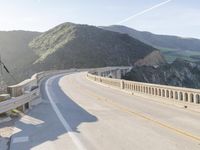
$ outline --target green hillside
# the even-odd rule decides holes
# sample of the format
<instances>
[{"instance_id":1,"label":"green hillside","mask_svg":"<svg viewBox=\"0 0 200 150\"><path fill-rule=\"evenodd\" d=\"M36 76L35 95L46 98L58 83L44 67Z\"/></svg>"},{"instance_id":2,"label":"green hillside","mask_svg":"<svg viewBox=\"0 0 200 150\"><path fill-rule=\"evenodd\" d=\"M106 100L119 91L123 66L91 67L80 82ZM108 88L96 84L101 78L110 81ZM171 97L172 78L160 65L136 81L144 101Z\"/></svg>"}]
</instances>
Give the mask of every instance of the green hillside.
<instances>
[{"instance_id":1,"label":"green hillside","mask_svg":"<svg viewBox=\"0 0 200 150\"><path fill-rule=\"evenodd\" d=\"M124 33L129 35L143 42L156 48L160 50L161 52L165 57L168 62L172 62L173 61L177 58L181 58L192 61L200 61L199 57L194 57L197 55L199 56L200 54L200 41L199 39L189 38L184 38L176 36L163 35L159 35L148 32L138 31L136 30L125 26L113 25L114 26L102 27L101 28L111 31L119 32L120 33Z\"/></svg>"},{"instance_id":2,"label":"green hillside","mask_svg":"<svg viewBox=\"0 0 200 150\"><path fill-rule=\"evenodd\" d=\"M126 65L132 65L139 59L144 57L149 54L156 49L141 42L131 37L126 34L121 34L114 32L104 30L94 26L82 25L75 24L71 23L64 23L44 33L35 39L29 44L34 50L39 57L34 64L34 69L38 70L51 69L62 69L74 67L80 68L89 67L96 67Z\"/></svg>"},{"instance_id":3,"label":"green hillside","mask_svg":"<svg viewBox=\"0 0 200 150\"><path fill-rule=\"evenodd\" d=\"M7 31L9 32L4 31L0 31L0 53L3 61L9 69L14 76L15 74L16 79L19 81L23 79L27 76L25 71L22 73L20 72L29 66L37 59L37 55L35 53L28 45L29 42L33 40L33 38L41 34L39 32L21 31ZM4 71L4 79L9 83L15 83L11 77L6 73Z\"/></svg>"}]
</instances>

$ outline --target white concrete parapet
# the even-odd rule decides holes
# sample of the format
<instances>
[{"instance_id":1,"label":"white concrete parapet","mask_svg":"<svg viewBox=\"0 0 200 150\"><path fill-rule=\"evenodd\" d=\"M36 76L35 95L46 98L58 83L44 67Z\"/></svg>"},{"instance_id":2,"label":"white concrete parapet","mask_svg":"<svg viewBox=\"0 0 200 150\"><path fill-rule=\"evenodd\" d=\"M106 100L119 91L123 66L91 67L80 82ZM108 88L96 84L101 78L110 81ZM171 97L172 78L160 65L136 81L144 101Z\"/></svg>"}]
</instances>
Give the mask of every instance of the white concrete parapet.
<instances>
[{"instance_id":1,"label":"white concrete parapet","mask_svg":"<svg viewBox=\"0 0 200 150\"><path fill-rule=\"evenodd\" d=\"M95 70L88 72L87 77L91 80L104 84L118 88L123 90L132 94L141 96L154 99L168 103L180 106L184 106L186 108L191 108L200 111L200 90L198 89L186 88L171 86L162 85L156 84L152 84L140 82L130 81L119 79L114 79L106 77L99 76L93 72L99 72L97 71L93 71ZM108 70L105 71L108 72Z\"/></svg>"},{"instance_id":2,"label":"white concrete parapet","mask_svg":"<svg viewBox=\"0 0 200 150\"><path fill-rule=\"evenodd\" d=\"M1 102L0 103L0 113L3 113L16 108L21 107L24 112L25 109L29 109L31 107L32 101L38 98L40 94L39 83L43 78L54 75L55 74L60 74L74 71L74 69L69 69L71 70L57 70L41 72L33 75L30 79L25 80L20 83L16 85L9 86L8 88L8 92L11 96L12 98L8 100Z\"/></svg>"}]
</instances>

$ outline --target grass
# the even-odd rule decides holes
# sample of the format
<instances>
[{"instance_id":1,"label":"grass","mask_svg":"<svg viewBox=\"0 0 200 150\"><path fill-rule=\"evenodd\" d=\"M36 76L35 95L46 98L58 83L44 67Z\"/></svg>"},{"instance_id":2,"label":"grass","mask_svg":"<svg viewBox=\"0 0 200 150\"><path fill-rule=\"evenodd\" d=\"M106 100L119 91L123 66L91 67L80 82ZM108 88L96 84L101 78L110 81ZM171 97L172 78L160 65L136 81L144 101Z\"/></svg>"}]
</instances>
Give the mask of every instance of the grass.
<instances>
[{"instance_id":1,"label":"grass","mask_svg":"<svg viewBox=\"0 0 200 150\"><path fill-rule=\"evenodd\" d=\"M180 58L194 62L196 61L200 61L200 59L194 58L192 57L195 56L200 56L200 51L196 51L186 50L185 51L173 49L161 48L159 48L161 52L164 56L167 61L167 62L171 63L172 62L177 58Z\"/></svg>"}]
</instances>

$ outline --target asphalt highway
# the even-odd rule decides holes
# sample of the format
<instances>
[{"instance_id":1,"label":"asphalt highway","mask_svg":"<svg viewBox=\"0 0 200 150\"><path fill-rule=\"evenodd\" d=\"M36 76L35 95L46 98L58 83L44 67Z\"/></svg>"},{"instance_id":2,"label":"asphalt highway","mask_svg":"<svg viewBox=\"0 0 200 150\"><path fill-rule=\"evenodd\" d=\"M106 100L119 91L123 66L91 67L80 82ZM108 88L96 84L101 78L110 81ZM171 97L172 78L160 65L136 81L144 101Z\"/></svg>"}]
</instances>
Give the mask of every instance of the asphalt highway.
<instances>
[{"instance_id":1,"label":"asphalt highway","mask_svg":"<svg viewBox=\"0 0 200 150\"><path fill-rule=\"evenodd\" d=\"M36 150L200 150L200 113L194 112L181 108L153 101L149 99L131 95L122 91L98 84L86 78L86 72L75 73L64 75L57 75L43 81L41 87L42 103L36 106L18 121L15 124L15 128L14 133L11 139L10 148L12 150L27 150L31 149Z\"/></svg>"}]
</instances>

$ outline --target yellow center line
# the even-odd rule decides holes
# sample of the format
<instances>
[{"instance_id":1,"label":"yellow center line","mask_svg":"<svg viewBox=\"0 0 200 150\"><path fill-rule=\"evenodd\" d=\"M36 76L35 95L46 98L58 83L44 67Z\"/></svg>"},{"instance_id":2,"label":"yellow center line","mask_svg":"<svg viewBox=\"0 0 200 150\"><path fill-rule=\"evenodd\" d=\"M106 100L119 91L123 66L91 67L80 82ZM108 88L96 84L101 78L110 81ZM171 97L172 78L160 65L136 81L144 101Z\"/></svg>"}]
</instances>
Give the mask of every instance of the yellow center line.
<instances>
[{"instance_id":1,"label":"yellow center line","mask_svg":"<svg viewBox=\"0 0 200 150\"><path fill-rule=\"evenodd\" d=\"M94 98L107 104L108 105L118 109L131 115L132 116L136 116L158 125L161 127L168 129L174 132L189 138L196 141L200 142L200 137L192 134L192 133L185 131L181 129L176 128L160 121L145 115L136 111L133 111L133 109L130 109L117 103L110 99L103 96L101 96L92 91L87 89L88 88L81 87L80 84L76 84L74 81L70 80L69 80L74 86L77 85L76 87L83 90L90 96Z\"/></svg>"}]
</instances>

